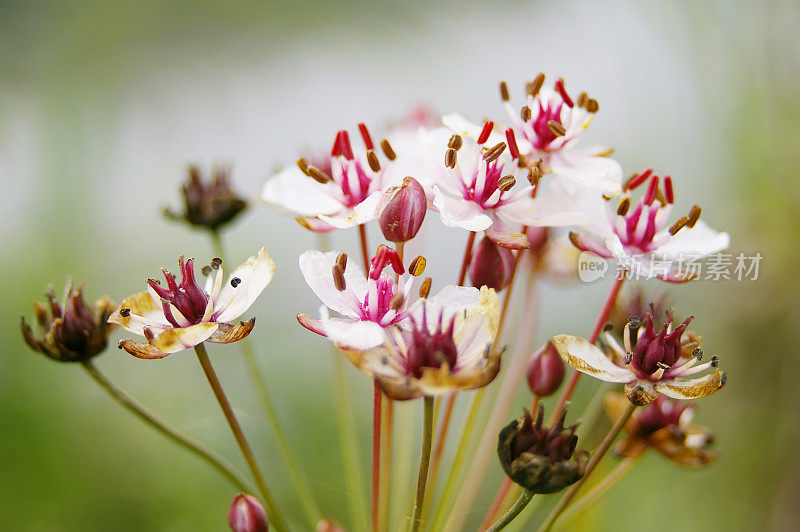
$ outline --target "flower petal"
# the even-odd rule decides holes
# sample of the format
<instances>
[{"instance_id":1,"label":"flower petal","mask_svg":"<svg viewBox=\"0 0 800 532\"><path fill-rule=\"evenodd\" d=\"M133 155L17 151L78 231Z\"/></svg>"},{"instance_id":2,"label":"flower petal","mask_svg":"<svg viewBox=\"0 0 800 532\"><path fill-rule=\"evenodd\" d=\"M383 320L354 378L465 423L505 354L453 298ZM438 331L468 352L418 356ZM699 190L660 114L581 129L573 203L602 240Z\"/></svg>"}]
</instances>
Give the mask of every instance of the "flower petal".
<instances>
[{"instance_id":1,"label":"flower petal","mask_svg":"<svg viewBox=\"0 0 800 532\"><path fill-rule=\"evenodd\" d=\"M159 300L154 296L152 291L148 290L135 294L124 299L119 307L109 316L108 321L111 323L115 323L135 334L142 335L144 327L148 327L160 329L166 329L172 327L163 315L163 308ZM124 308L130 312L124 312L129 315L121 315Z\"/></svg>"},{"instance_id":2,"label":"flower petal","mask_svg":"<svg viewBox=\"0 0 800 532\"><path fill-rule=\"evenodd\" d=\"M372 193L360 203L355 206L352 210L343 210L336 214L328 215L319 215L321 221L329 224L336 228L344 229L360 225L370 221L376 218L378 206L382 195L382 191L377 191Z\"/></svg>"},{"instance_id":3,"label":"flower petal","mask_svg":"<svg viewBox=\"0 0 800 532\"><path fill-rule=\"evenodd\" d=\"M379 346L384 342L385 336L383 327L376 323L371 321L359 321L333 318L329 318L325 309L323 308L322 316L320 321L325 335L332 341L342 347L351 349L364 350Z\"/></svg>"},{"instance_id":4,"label":"flower petal","mask_svg":"<svg viewBox=\"0 0 800 532\"><path fill-rule=\"evenodd\" d=\"M598 189L607 197L614 197L621 194L622 168L618 162L607 157L600 157L588 154L583 150L564 149L550 158L549 163L551 172L570 178L580 185Z\"/></svg>"},{"instance_id":5,"label":"flower petal","mask_svg":"<svg viewBox=\"0 0 800 532\"><path fill-rule=\"evenodd\" d=\"M269 256L266 249L262 247L256 257L250 257L228 276L228 282L224 285L214 306L214 320L221 322L230 322L236 319L246 311L271 281L275 272L275 263ZM234 287L231 282L234 278L240 280Z\"/></svg>"},{"instance_id":6,"label":"flower petal","mask_svg":"<svg viewBox=\"0 0 800 532\"><path fill-rule=\"evenodd\" d=\"M356 261L349 260L344 273L345 289L340 292L336 287L332 275L332 271L339 253L338 251L323 252L315 250L309 250L300 255L299 262L300 270L306 282L322 303L335 312L354 319L360 319L361 315L358 303L363 300L367 292L367 280Z\"/></svg>"},{"instance_id":7,"label":"flower petal","mask_svg":"<svg viewBox=\"0 0 800 532\"><path fill-rule=\"evenodd\" d=\"M343 208L342 204L334 197L328 193L327 186L319 183L301 172L295 165L283 169L275 176L269 179L263 186L260 198L264 202L285 212L302 216L315 216L335 213Z\"/></svg>"},{"instance_id":8,"label":"flower petal","mask_svg":"<svg viewBox=\"0 0 800 532\"><path fill-rule=\"evenodd\" d=\"M452 227L458 227L471 231L482 231L492 226L493 220L485 214L483 209L474 202L464 199L447 197L436 184L433 188L434 194L433 204L438 211L445 226Z\"/></svg>"},{"instance_id":9,"label":"flower petal","mask_svg":"<svg viewBox=\"0 0 800 532\"><path fill-rule=\"evenodd\" d=\"M457 314L478 303L481 293L479 288L448 285L434 295L426 299L417 299L408 309L409 316L418 323L422 323L423 304L426 310L429 329L435 327L438 322L439 316L443 316L443 321L447 321Z\"/></svg>"},{"instance_id":10,"label":"flower petal","mask_svg":"<svg viewBox=\"0 0 800 532\"><path fill-rule=\"evenodd\" d=\"M617 366L605 355L601 349L582 338L563 334L552 337L552 341L562 358L575 369L582 372L608 382L626 383L635 380L635 376L630 370Z\"/></svg>"},{"instance_id":11,"label":"flower petal","mask_svg":"<svg viewBox=\"0 0 800 532\"><path fill-rule=\"evenodd\" d=\"M326 336L320 320L311 317L310 315L302 313L297 315L297 319L300 324L308 330L322 336Z\"/></svg>"},{"instance_id":12,"label":"flower petal","mask_svg":"<svg viewBox=\"0 0 800 532\"><path fill-rule=\"evenodd\" d=\"M713 373L710 373L702 377L694 379L682 379L678 378L669 380L660 381L654 384L657 391L669 397L677 399L693 399L703 397L712 393L723 386L726 382L726 375L722 370L717 370Z\"/></svg>"},{"instance_id":13,"label":"flower petal","mask_svg":"<svg viewBox=\"0 0 800 532\"><path fill-rule=\"evenodd\" d=\"M658 247L655 253L667 260L674 260L705 256L726 249L730 244L730 238L727 232L718 232L712 229L702 221L698 221L694 227L681 229L675 236L667 238L664 244ZM665 235L656 235L656 240Z\"/></svg>"},{"instance_id":14,"label":"flower petal","mask_svg":"<svg viewBox=\"0 0 800 532\"><path fill-rule=\"evenodd\" d=\"M249 335L255 324L255 318L251 318L250 320L240 322L236 324L223 323L219 323L219 328L209 337L207 341L215 343L231 343L242 339Z\"/></svg>"},{"instance_id":15,"label":"flower petal","mask_svg":"<svg viewBox=\"0 0 800 532\"><path fill-rule=\"evenodd\" d=\"M322 233L329 232L337 228L315 217L298 217L294 219L302 226L310 231Z\"/></svg>"}]
</instances>

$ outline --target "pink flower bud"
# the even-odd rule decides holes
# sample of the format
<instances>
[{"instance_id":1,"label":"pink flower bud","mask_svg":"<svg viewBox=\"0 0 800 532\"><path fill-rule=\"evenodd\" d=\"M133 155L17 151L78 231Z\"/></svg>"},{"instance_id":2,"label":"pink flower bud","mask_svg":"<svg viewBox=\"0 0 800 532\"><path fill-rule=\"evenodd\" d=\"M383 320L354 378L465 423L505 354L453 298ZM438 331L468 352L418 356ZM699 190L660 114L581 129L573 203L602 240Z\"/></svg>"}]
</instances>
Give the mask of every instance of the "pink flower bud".
<instances>
[{"instance_id":1,"label":"pink flower bud","mask_svg":"<svg viewBox=\"0 0 800 532\"><path fill-rule=\"evenodd\" d=\"M268 532L268 525L266 513L258 499L248 494L240 493L232 501L228 514L228 519L231 529L235 532Z\"/></svg>"},{"instance_id":2,"label":"pink flower bud","mask_svg":"<svg viewBox=\"0 0 800 532\"><path fill-rule=\"evenodd\" d=\"M479 244L473 254L470 265L470 278L473 286L478 287L485 286L500 291L509 283L513 272L515 260L514 256L510 250L498 245L485 236Z\"/></svg>"},{"instance_id":3,"label":"pink flower bud","mask_svg":"<svg viewBox=\"0 0 800 532\"><path fill-rule=\"evenodd\" d=\"M545 397L554 393L560 386L563 381L565 373L565 366L563 361L552 342L549 342L531 356L527 366L526 372L529 386L533 394L539 397Z\"/></svg>"},{"instance_id":4,"label":"pink flower bud","mask_svg":"<svg viewBox=\"0 0 800 532\"><path fill-rule=\"evenodd\" d=\"M427 209L427 199L424 190L417 180L411 177L405 177L402 186L389 188L385 193L382 199L382 206L379 217L379 224L386 239L393 242L405 242L415 237L423 222Z\"/></svg>"}]
</instances>

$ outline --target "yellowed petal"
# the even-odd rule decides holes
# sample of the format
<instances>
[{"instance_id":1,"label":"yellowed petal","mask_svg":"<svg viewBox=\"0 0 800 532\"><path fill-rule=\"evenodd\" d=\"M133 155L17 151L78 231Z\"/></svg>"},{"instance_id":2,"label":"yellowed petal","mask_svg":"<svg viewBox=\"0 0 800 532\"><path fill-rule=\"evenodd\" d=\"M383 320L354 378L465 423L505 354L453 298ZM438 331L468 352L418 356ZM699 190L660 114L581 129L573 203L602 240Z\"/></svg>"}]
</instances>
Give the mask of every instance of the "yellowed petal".
<instances>
[{"instance_id":1,"label":"yellowed petal","mask_svg":"<svg viewBox=\"0 0 800 532\"><path fill-rule=\"evenodd\" d=\"M143 331L144 327L149 327L157 329L163 329L171 327L164 316L162 307L159 302L155 299L150 291L143 291L124 299L119 307L111 315L108 319L109 322L117 324L129 331L135 334L144 335Z\"/></svg>"},{"instance_id":2,"label":"yellowed petal","mask_svg":"<svg viewBox=\"0 0 800 532\"><path fill-rule=\"evenodd\" d=\"M660 381L655 384L656 390L665 395L677 399L693 399L703 397L712 393L723 386L726 381L726 375L722 370L717 370L713 373L710 373L702 377L694 379L682 379L678 378L670 380Z\"/></svg>"},{"instance_id":3,"label":"yellowed petal","mask_svg":"<svg viewBox=\"0 0 800 532\"><path fill-rule=\"evenodd\" d=\"M220 324L213 322L206 322L182 328L174 328L165 330L149 341L150 345L158 350L167 354L190 348L208 339L218 328Z\"/></svg>"},{"instance_id":4,"label":"yellowed petal","mask_svg":"<svg viewBox=\"0 0 800 532\"><path fill-rule=\"evenodd\" d=\"M249 335L255 324L255 317L245 322L240 322L236 324L219 323L219 328L209 337L207 341L215 343L231 343L242 339Z\"/></svg>"},{"instance_id":5,"label":"yellowed petal","mask_svg":"<svg viewBox=\"0 0 800 532\"><path fill-rule=\"evenodd\" d=\"M635 375L629 370L616 365L605 355L601 349L582 338L568 335L558 335L553 337L552 341L562 358L571 366L577 370L608 382L625 383L635 380Z\"/></svg>"}]
</instances>

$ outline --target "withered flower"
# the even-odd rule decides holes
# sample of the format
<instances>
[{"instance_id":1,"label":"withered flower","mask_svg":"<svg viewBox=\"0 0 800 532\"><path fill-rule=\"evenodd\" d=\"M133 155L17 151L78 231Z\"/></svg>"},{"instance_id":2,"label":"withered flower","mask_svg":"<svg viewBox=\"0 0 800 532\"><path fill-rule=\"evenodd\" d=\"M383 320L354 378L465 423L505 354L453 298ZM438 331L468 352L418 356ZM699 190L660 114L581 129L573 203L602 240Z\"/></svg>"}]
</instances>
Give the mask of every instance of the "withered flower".
<instances>
[{"instance_id":1,"label":"withered flower","mask_svg":"<svg viewBox=\"0 0 800 532\"><path fill-rule=\"evenodd\" d=\"M165 215L172 219L185 221L191 225L215 231L231 221L247 208L247 201L233 191L229 183L230 169L226 167L218 167L214 169L213 174L206 182L198 166L193 165L188 168L188 178L181 188L184 201L184 213L175 213L170 208L165 209Z\"/></svg>"},{"instance_id":2,"label":"withered flower","mask_svg":"<svg viewBox=\"0 0 800 532\"><path fill-rule=\"evenodd\" d=\"M480 388L490 383L496 376L499 370L502 351L492 350L499 323L499 300L494 290L482 287L478 302L459 312L449 313L443 308L438 312L429 309L427 304L422 304L420 314L412 316L410 330L395 326L386 326L384 344L366 349L358 349L341 344L336 345L360 370L377 381L386 395L395 400L404 400L450 393L454 391Z\"/></svg>"},{"instance_id":3,"label":"withered flower","mask_svg":"<svg viewBox=\"0 0 800 532\"><path fill-rule=\"evenodd\" d=\"M718 357L713 355L707 363L698 364L704 354L700 346L701 337L685 330L692 319L692 316L673 329L672 311L668 311L666 321L657 333L655 327L653 314L647 314L643 323L637 316L632 316L623 331L623 347L607 332L602 335L609 349L608 355L598 347L581 338L568 335L556 335L552 340L563 359L575 369L605 381L625 384L625 394L632 403L641 406L648 404L662 394L677 399L692 399L706 396L722 387L726 381L726 374L718 369L699 378L685 378L718 366Z\"/></svg>"},{"instance_id":4,"label":"withered flower","mask_svg":"<svg viewBox=\"0 0 800 532\"><path fill-rule=\"evenodd\" d=\"M118 345L137 358L158 359L172 353L193 347L201 342L230 343L246 337L255 325L255 318L246 322L232 323L248 309L273 278L276 266L263 247L256 257L251 257L231 273L223 287L224 277L220 259L216 258L203 271L209 274L204 288L200 288L195 278L193 258L185 262L182 256L179 260L181 279L180 285L170 272L162 268L168 288L163 287L154 279L148 279L149 290L127 297L108 319L131 332L145 336L147 342L139 342L129 339L122 340ZM216 276L210 275L212 268L217 270Z\"/></svg>"},{"instance_id":5,"label":"withered flower","mask_svg":"<svg viewBox=\"0 0 800 532\"><path fill-rule=\"evenodd\" d=\"M106 321L117 304L105 296L96 301L94 310L87 305L83 298L83 286L79 285L77 290L73 290L71 281L68 281L62 308L52 291L47 291L48 305L38 302L34 304L37 322L40 329L40 338L36 337L23 316L21 320L21 328L24 339L30 347L54 360L65 362L82 362L99 354L107 347L107 340L114 326Z\"/></svg>"},{"instance_id":6,"label":"withered flower","mask_svg":"<svg viewBox=\"0 0 800 532\"><path fill-rule=\"evenodd\" d=\"M577 424L565 428L564 423L567 409L563 409L558 419L552 427L543 426L544 408L540 403L537 417L535 422L526 408L522 417L515 420L502 429L499 435L497 450L502 467L511 480L534 493L545 494L557 492L582 478L589 455L585 450L576 450L578 437L575 433Z\"/></svg>"},{"instance_id":7,"label":"withered flower","mask_svg":"<svg viewBox=\"0 0 800 532\"><path fill-rule=\"evenodd\" d=\"M709 430L691 422L694 414L694 403L672 400L660 395L656 400L635 412L623 428L628 435L616 445L614 450L617 455L628 457L637 456L648 448L652 447L678 465L696 467L708 464L716 458L715 454L707 450L713 441L713 436ZM626 398L621 393L609 392L604 398L605 409L611 421L615 422L623 413L627 404Z\"/></svg>"}]
</instances>

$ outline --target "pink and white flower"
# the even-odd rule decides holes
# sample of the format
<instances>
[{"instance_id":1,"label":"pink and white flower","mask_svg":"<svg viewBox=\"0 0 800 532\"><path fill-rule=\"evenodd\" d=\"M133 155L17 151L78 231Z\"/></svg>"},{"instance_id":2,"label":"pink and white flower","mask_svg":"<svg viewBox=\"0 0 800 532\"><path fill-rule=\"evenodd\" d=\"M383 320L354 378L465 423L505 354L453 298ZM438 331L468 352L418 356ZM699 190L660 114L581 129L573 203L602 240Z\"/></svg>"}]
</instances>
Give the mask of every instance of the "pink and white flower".
<instances>
[{"instance_id":1,"label":"pink and white flower","mask_svg":"<svg viewBox=\"0 0 800 532\"><path fill-rule=\"evenodd\" d=\"M416 298L412 292L415 277L405 275L405 269L396 251L386 246L380 246L377 253L371 260L370 274L366 278L358 265L348 263L345 255L336 251L326 252L311 250L304 252L299 259L300 269L307 283L324 305L320 309L320 319L315 319L305 314L297 315L298 321L306 328L328 338L335 343L358 349L370 348L384 343L384 328L395 325L408 329L411 325L410 319L421 312L424 298ZM435 295L427 299L427 306L434 312L444 313L448 317L478 302L479 290L475 288L454 286L445 287ZM337 313L342 317L330 317L330 311Z\"/></svg>"},{"instance_id":2,"label":"pink and white flower","mask_svg":"<svg viewBox=\"0 0 800 532\"><path fill-rule=\"evenodd\" d=\"M504 83L500 85L507 112L513 125L509 130L516 134L518 148L524 160L529 164L541 158L544 173L554 173L570 178L581 185L599 189L608 197L614 197L621 192L622 169L616 161L608 157L612 150L601 146L582 148L575 147L579 137L589 125L598 107L596 100L590 98L583 92L574 100L565 89L563 79L559 79L551 86L543 86L545 75L540 73L533 82L528 83L526 90L526 102L521 111L514 109L509 101L507 88Z\"/></svg>"},{"instance_id":3,"label":"pink and white flower","mask_svg":"<svg viewBox=\"0 0 800 532\"><path fill-rule=\"evenodd\" d=\"M231 323L247 311L274 276L275 265L263 247L256 257L251 257L231 273L223 286L224 275L220 259L213 259L211 266L204 267L204 273L210 273L203 289L195 280L194 259L179 258L181 278L180 285L170 272L162 268L167 284L167 288L162 287L159 282L153 279L148 280L149 289L125 299L109 318L109 322L117 324L131 332L145 337L147 342L139 342L129 339L120 341L119 346L138 358L157 359L172 353L193 347L205 341L220 343L230 343L246 337L254 327L255 319L235 324ZM216 275L210 275L212 269L217 269Z\"/></svg>"},{"instance_id":4,"label":"pink and white flower","mask_svg":"<svg viewBox=\"0 0 800 532\"><path fill-rule=\"evenodd\" d=\"M565 209L562 201L553 201L548 188L541 190L529 183L514 190L520 170L518 165L520 154L511 134L507 143L495 132L493 122L487 120L482 127L475 126L458 115L447 115L442 120L453 134L445 151L439 151L440 159L444 154L444 163L432 177L433 204L445 225L473 231L485 231L487 236L498 244L511 249L521 249L528 246L527 238L521 231L522 226L553 226L580 225L586 222L586 217L579 210Z\"/></svg>"},{"instance_id":5,"label":"pink and white flower","mask_svg":"<svg viewBox=\"0 0 800 532\"><path fill-rule=\"evenodd\" d=\"M338 132L331 151L328 168L315 166L304 159L300 159L297 165L285 168L265 183L261 193L261 201L297 216L300 223L312 231L324 232L339 228L353 227L375 219L382 191L391 186L399 184L403 177L392 171L392 162L397 156L386 140L380 145L385 157L384 162L380 160L369 132L364 124L358 124L365 150L362 154L354 152L348 132L344 129Z\"/></svg>"},{"instance_id":6,"label":"pink and white flower","mask_svg":"<svg viewBox=\"0 0 800 532\"><path fill-rule=\"evenodd\" d=\"M713 355L707 363L699 363L703 354L698 336L686 331L691 317L673 329L671 311L661 329L656 333L653 324L654 317L649 313L645 318L644 328L638 318L632 317L623 330L623 349L608 331L602 336L609 348L609 355L593 344L582 338L563 334L553 337L552 341L562 358L576 370L605 381L625 384L625 394L633 404L642 405L652 402L661 394L676 399L693 399L705 396L722 387L726 381L726 374L718 369L701 377L693 378L688 377L718 366L718 357Z\"/></svg>"},{"instance_id":7,"label":"pink and white flower","mask_svg":"<svg viewBox=\"0 0 800 532\"><path fill-rule=\"evenodd\" d=\"M442 297L421 302L409 318L409 327L389 326L383 329L383 343L372 347L359 349L343 344L336 344L340 351L366 375L376 380L386 395L394 400L409 400L424 396L433 396L483 387L495 378L499 370L502 350L493 350L498 327L500 310L499 300L494 290L483 286L475 303L453 313L453 304Z\"/></svg>"},{"instance_id":8,"label":"pink and white flower","mask_svg":"<svg viewBox=\"0 0 800 532\"><path fill-rule=\"evenodd\" d=\"M607 203L600 205L593 199L584 200L585 211L593 222L585 227L597 239L571 232L570 237L573 244L580 249L607 258L615 258L624 269L644 278L658 278L668 282L687 282L695 277L691 271L683 271L679 268L681 261L694 260L727 248L729 244L729 235L724 232L717 232L698 219L702 210L696 204L687 215L667 227L668 220L674 201L673 184L670 176L664 176L662 192L659 178L650 168L634 177L625 185L625 192L615 213ZM648 181L645 193L633 208L630 192Z\"/></svg>"}]
</instances>

